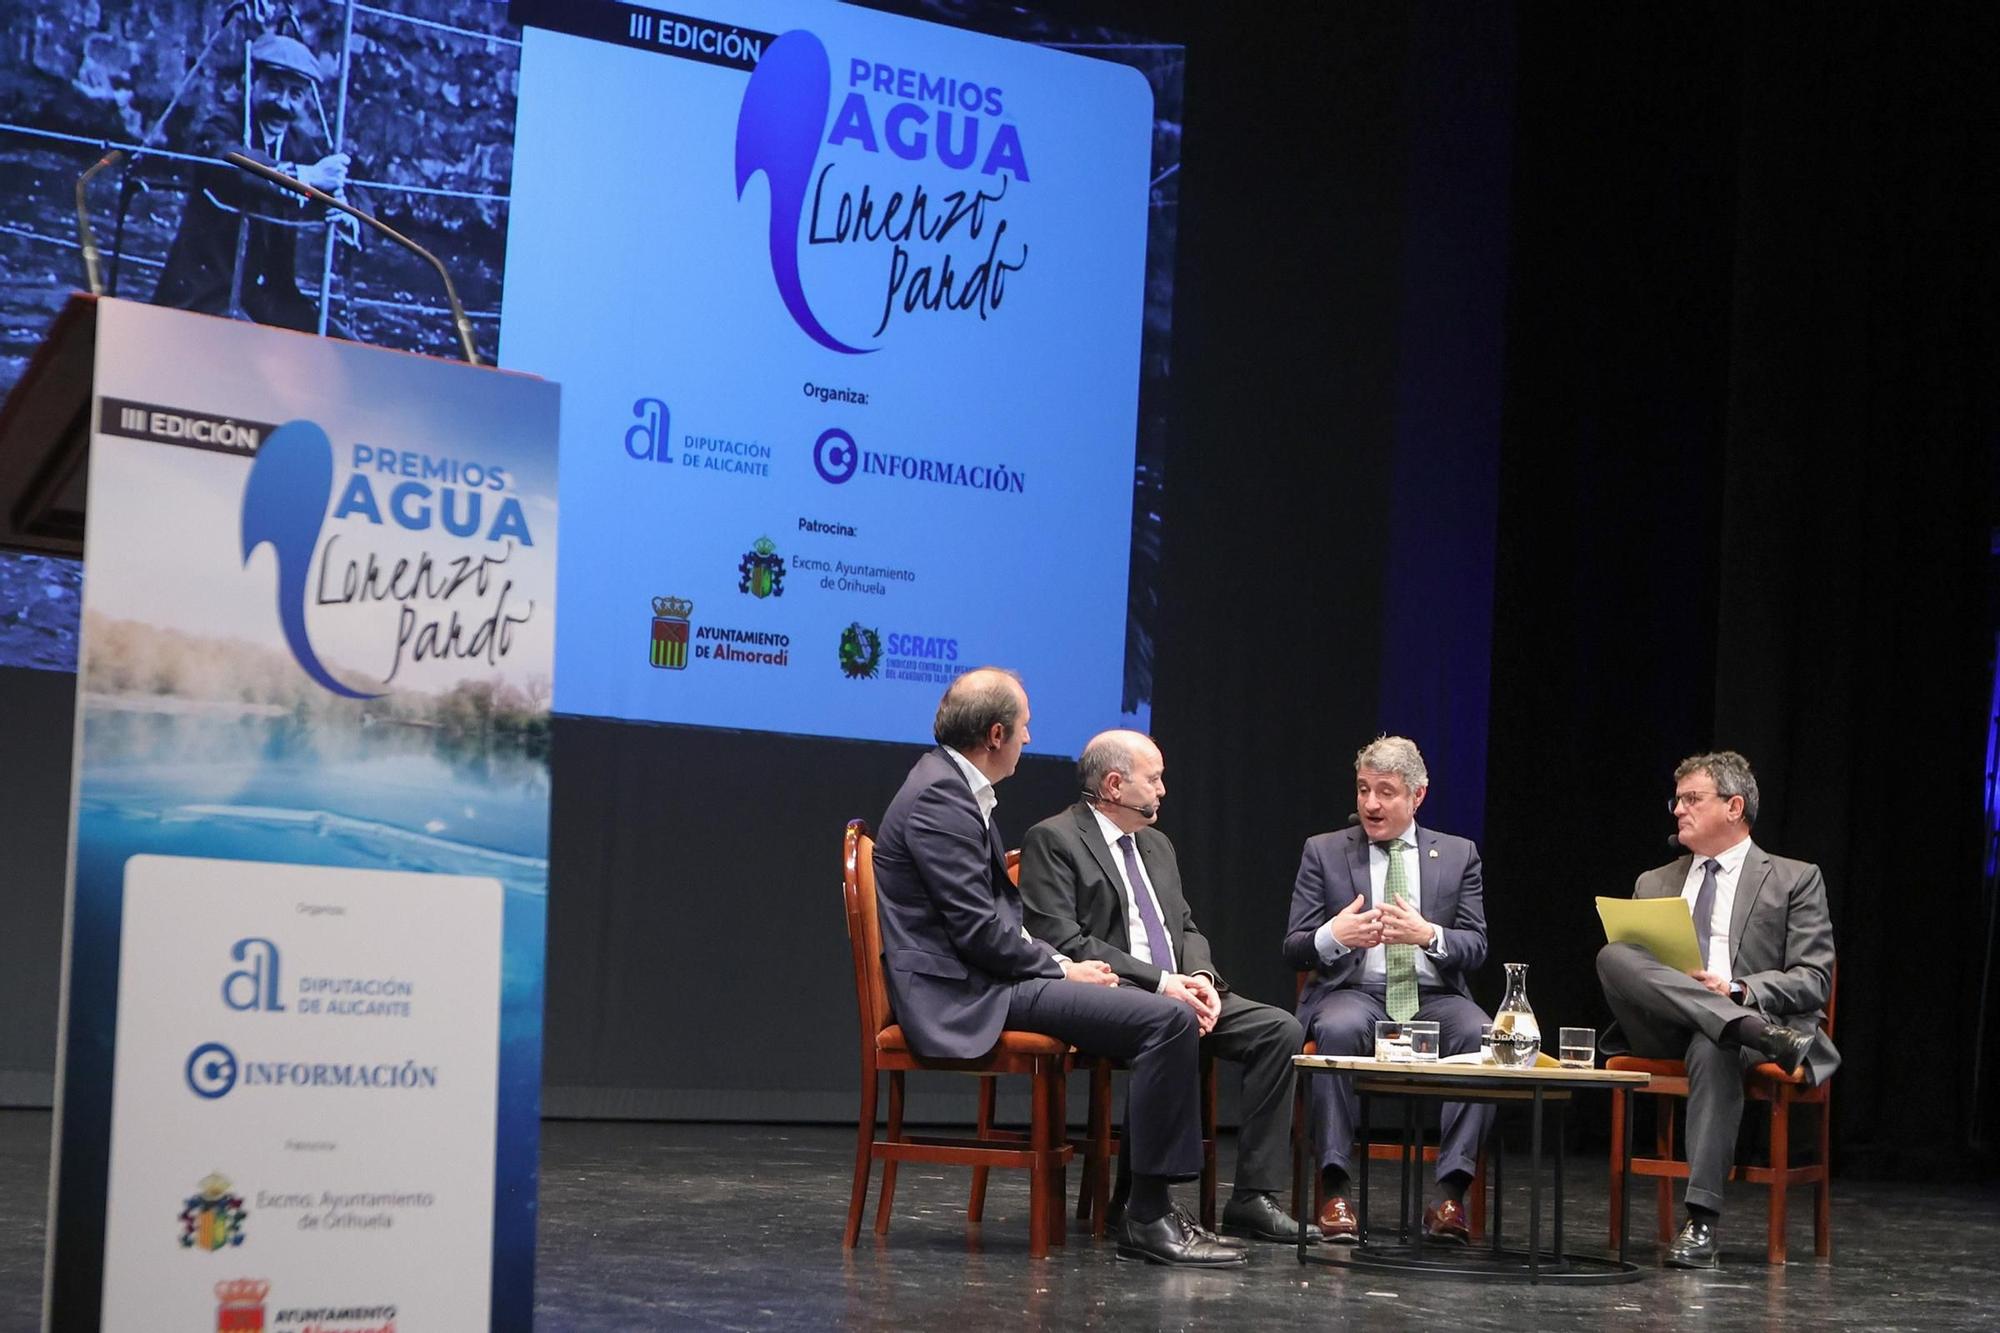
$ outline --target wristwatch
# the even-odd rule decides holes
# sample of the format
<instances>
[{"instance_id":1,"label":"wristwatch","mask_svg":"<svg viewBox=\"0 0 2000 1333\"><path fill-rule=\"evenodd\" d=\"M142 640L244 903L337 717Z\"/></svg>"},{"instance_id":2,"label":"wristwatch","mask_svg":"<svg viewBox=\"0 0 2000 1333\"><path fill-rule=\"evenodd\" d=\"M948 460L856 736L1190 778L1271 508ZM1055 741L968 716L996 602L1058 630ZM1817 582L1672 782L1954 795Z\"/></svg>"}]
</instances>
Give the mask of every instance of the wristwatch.
<instances>
[{"instance_id":1,"label":"wristwatch","mask_svg":"<svg viewBox=\"0 0 2000 1333\"><path fill-rule=\"evenodd\" d=\"M1739 980L1732 980L1728 986L1728 995L1731 1000L1740 1005L1745 1004L1747 999L1747 987Z\"/></svg>"}]
</instances>

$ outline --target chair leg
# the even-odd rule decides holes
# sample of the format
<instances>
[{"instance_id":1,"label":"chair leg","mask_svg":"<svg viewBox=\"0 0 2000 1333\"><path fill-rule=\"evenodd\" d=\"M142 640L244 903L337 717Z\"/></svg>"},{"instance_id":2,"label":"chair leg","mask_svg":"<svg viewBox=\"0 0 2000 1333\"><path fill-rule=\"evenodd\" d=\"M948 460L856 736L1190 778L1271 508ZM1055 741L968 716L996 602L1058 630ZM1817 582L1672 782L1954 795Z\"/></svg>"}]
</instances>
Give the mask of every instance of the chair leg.
<instances>
[{"instance_id":1,"label":"chair leg","mask_svg":"<svg viewBox=\"0 0 2000 1333\"><path fill-rule=\"evenodd\" d=\"M1656 1134L1656 1156L1663 1161L1674 1160L1674 1102L1662 1096L1655 1101ZM1658 1240L1663 1246L1671 1242L1676 1230L1673 1220L1671 1180L1665 1176L1656 1179L1656 1207Z\"/></svg>"},{"instance_id":2,"label":"chair leg","mask_svg":"<svg viewBox=\"0 0 2000 1333\"><path fill-rule=\"evenodd\" d=\"M904 1073L898 1070L889 1073L889 1106L886 1142L900 1143L903 1137L902 1124L904 1097ZM883 1165L881 1192L875 1229L877 1234L886 1235L889 1228L894 1196L898 1163L889 1159Z\"/></svg>"},{"instance_id":3,"label":"chair leg","mask_svg":"<svg viewBox=\"0 0 2000 1333\"><path fill-rule=\"evenodd\" d=\"M856 1157L849 1209L842 1246L851 1249L856 1245L864 1212L872 1164L872 1149L875 1131L875 1116L878 1076L873 1068L862 1070L862 1084L858 1117Z\"/></svg>"},{"instance_id":4,"label":"chair leg","mask_svg":"<svg viewBox=\"0 0 2000 1333\"><path fill-rule=\"evenodd\" d=\"M1817 1135L1817 1162L1818 1174L1815 1184L1814 1245L1816 1257L1827 1258L1830 1254L1831 1225L1830 1202L1830 1094L1817 1105L1818 1118Z\"/></svg>"},{"instance_id":5,"label":"chair leg","mask_svg":"<svg viewBox=\"0 0 2000 1333\"><path fill-rule=\"evenodd\" d=\"M1111 1070L1108 1064L1098 1061L1092 1066L1090 1099L1093 1129L1089 1163L1086 1168L1093 1238L1101 1238L1107 1230L1112 1174L1111 1122L1113 1107Z\"/></svg>"},{"instance_id":6,"label":"chair leg","mask_svg":"<svg viewBox=\"0 0 2000 1333\"><path fill-rule=\"evenodd\" d=\"M1621 1223L1625 1182L1620 1168L1624 1150L1625 1106L1626 1090L1614 1086L1610 1092L1611 1134L1609 1165L1609 1239L1608 1248L1615 1252L1621 1245Z\"/></svg>"},{"instance_id":7,"label":"chair leg","mask_svg":"<svg viewBox=\"0 0 2000 1333\"><path fill-rule=\"evenodd\" d=\"M1217 1085L1213 1057L1202 1060L1201 1116L1203 1143L1203 1165L1200 1180L1200 1219L1203 1227L1213 1230L1217 1222L1216 1198L1218 1173L1216 1136L1217 1112Z\"/></svg>"},{"instance_id":8,"label":"chair leg","mask_svg":"<svg viewBox=\"0 0 2000 1333\"><path fill-rule=\"evenodd\" d=\"M1067 1227L1065 1208L1067 1197L1066 1167L1061 1154L1068 1138L1066 1074L1064 1060L1050 1061L1045 1081L1049 1101L1051 1126L1049 1142L1051 1154L1049 1187L1046 1192L1051 1244L1056 1247L1066 1247Z\"/></svg>"},{"instance_id":9,"label":"chair leg","mask_svg":"<svg viewBox=\"0 0 2000 1333\"><path fill-rule=\"evenodd\" d=\"M978 1107L976 1136L981 1140L987 1140L992 1135L997 1087L997 1078L984 1074L978 1080ZM968 1206L968 1221L975 1223L982 1221L990 1168L982 1165L973 1167L970 1196Z\"/></svg>"},{"instance_id":10,"label":"chair leg","mask_svg":"<svg viewBox=\"0 0 2000 1333\"><path fill-rule=\"evenodd\" d=\"M1771 1099L1770 1126L1770 1165L1776 1178L1771 1181L1767 1213L1767 1263L1781 1267L1786 1261L1786 1239L1789 1186L1786 1176L1789 1168L1789 1140L1790 1102L1781 1088Z\"/></svg>"},{"instance_id":11,"label":"chair leg","mask_svg":"<svg viewBox=\"0 0 2000 1333\"><path fill-rule=\"evenodd\" d=\"M1031 1258L1044 1258L1048 1253L1050 1208L1048 1193L1051 1161L1048 1155L1053 1130L1050 1122L1049 1099L1044 1086L1046 1063L1038 1058L1034 1068L1031 1102L1031 1122L1030 1145L1031 1152L1029 1222L1030 1233L1029 1252Z\"/></svg>"},{"instance_id":12,"label":"chair leg","mask_svg":"<svg viewBox=\"0 0 2000 1333\"><path fill-rule=\"evenodd\" d=\"M1093 1214L1101 1110L1099 1099L1099 1066L1094 1061L1090 1067L1087 1089L1087 1116L1084 1154L1075 1214L1078 1221L1089 1220Z\"/></svg>"}]
</instances>

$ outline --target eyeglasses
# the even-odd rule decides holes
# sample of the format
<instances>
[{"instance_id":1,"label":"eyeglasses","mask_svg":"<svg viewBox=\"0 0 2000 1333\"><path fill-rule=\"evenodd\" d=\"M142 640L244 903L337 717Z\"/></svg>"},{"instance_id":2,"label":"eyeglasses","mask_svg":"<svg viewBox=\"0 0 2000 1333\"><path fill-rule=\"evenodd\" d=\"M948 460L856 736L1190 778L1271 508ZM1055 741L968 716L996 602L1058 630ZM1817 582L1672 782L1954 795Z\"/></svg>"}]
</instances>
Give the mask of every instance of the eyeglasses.
<instances>
[{"instance_id":1,"label":"eyeglasses","mask_svg":"<svg viewBox=\"0 0 2000 1333\"><path fill-rule=\"evenodd\" d=\"M1669 814L1677 814L1683 805L1691 809L1710 797L1720 795L1714 791L1689 791L1675 794L1666 802Z\"/></svg>"}]
</instances>

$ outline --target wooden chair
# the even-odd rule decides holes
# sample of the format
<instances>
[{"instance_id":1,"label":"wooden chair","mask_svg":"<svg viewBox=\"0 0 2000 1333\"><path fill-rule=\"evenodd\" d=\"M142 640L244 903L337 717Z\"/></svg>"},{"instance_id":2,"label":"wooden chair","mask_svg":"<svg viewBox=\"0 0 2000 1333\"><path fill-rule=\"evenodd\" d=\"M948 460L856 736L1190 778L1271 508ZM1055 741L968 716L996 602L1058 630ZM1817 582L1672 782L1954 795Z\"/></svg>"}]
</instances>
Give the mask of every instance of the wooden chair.
<instances>
[{"instance_id":1,"label":"wooden chair","mask_svg":"<svg viewBox=\"0 0 2000 1333\"><path fill-rule=\"evenodd\" d=\"M1482 1144L1467 1197L1468 1228L1473 1241L1484 1238L1487 1212L1486 1151ZM1294 1181L1298 1178L1298 1157L1311 1150L1309 1109L1306 1097L1306 1084L1302 1077L1295 1092L1293 1137ZM1368 1126L1360 1126L1357 1147L1364 1147L1366 1161L1402 1162L1402 1152L1400 1142L1367 1139ZM1315 1169L1311 1174L1312 1211L1308 1220L1316 1220L1325 1197L1319 1172ZM1439 1146L1427 1143L1420 1151L1425 1163L1435 1163ZM1301 970L1295 978L1295 1006L1310 975ZM1318 1054L1316 1043L1309 1038L1303 1044L1301 1055ZM1292 1210L1295 1217L1299 1215L1301 1199L1297 1197L1295 1183Z\"/></svg>"},{"instance_id":2,"label":"wooden chair","mask_svg":"<svg viewBox=\"0 0 2000 1333\"><path fill-rule=\"evenodd\" d=\"M1085 1136L1069 1139L1070 1146L1085 1155L1075 1218L1091 1221L1093 1238L1106 1233L1111 1192L1112 1164L1121 1146L1119 1133L1112 1128L1112 1073L1125 1068L1121 1061L1078 1053L1072 1056L1072 1068L1089 1073L1089 1116ZM1203 1155L1199 1200L1200 1222L1212 1230L1216 1224L1217 1172L1216 1130L1217 1098L1215 1060L1204 1052L1200 1064ZM979 1131L982 1137L1005 1132L991 1129L997 1081L990 1078L981 1082ZM985 1192L986 1169L974 1168L971 1214L977 1220ZM1020 851L1012 848L1006 854L1006 870L1012 882L1019 884Z\"/></svg>"},{"instance_id":3,"label":"wooden chair","mask_svg":"<svg viewBox=\"0 0 2000 1333\"><path fill-rule=\"evenodd\" d=\"M898 1164L905 1161L974 1167L975 1189L969 1220L981 1220L986 1168L1024 1168L1030 1172L1029 1254L1037 1259L1065 1241L1065 1169L1075 1150L1063 1140L1066 1115L1065 1076L1071 1048L1052 1036L1005 1030L993 1050L974 1060L928 1060L914 1054L892 1015L884 976L873 858L874 841L864 820L848 823L844 843L844 906L853 962L860 1026L861 1094L855 1168L843 1246L851 1248L857 1243L873 1162L883 1162L882 1187L875 1227L877 1234L888 1233ZM907 1135L903 1130L904 1074L910 1071L943 1071L988 1076L1026 1074L1031 1080L1031 1127L1027 1140L997 1140L984 1133L975 1138ZM876 1138L878 1076L889 1073L889 1109L885 1136ZM983 1087L982 1110L991 1109Z\"/></svg>"},{"instance_id":4,"label":"wooden chair","mask_svg":"<svg viewBox=\"0 0 2000 1333\"><path fill-rule=\"evenodd\" d=\"M1765 1061L1745 1071L1745 1101L1767 1103L1769 1152L1766 1163L1734 1166L1729 1177L1767 1186L1767 1262L1778 1266L1787 1262L1788 1188L1796 1183L1814 1185L1814 1254L1822 1259L1830 1255L1830 1084L1806 1087L1802 1074L1787 1075L1778 1065ZM1648 1086L1638 1089L1613 1088L1611 1099L1610 1245L1615 1251L1621 1239L1624 1181L1617 1167L1624 1149L1625 1097L1646 1095L1685 1101L1689 1088L1684 1062L1615 1054L1604 1062L1607 1069L1642 1071L1653 1076ZM1675 1155L1675 1101L1664 1100L1655 1107L1655 1156L1631 1158L1632 1174L1656 1179L1658 1239L1669 1243L1675 1231L1671 1181L1689 1176L1687 1163ZM1802 1167L1790 1165L1790 1111L1801 1106L1817 1108L1816 1158ZM1833 1037L1838 973L1837 964L1831 978L1822 1031Z\"/></svg>"}]
</instances>

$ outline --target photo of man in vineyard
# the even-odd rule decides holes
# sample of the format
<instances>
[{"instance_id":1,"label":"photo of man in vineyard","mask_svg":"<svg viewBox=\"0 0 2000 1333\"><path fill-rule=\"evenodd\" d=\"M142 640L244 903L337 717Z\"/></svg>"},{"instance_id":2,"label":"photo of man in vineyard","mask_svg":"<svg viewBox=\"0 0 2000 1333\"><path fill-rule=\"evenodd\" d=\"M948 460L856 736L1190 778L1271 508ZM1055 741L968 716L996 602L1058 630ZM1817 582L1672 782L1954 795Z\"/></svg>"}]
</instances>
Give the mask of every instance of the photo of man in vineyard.
<instances>
[{"instance_id":1,"label":"photo of man in vineyard","mask_svg":"<svg viewBox=\"0 0 2000 1333\"><path fill-rule=\"evenodd\" d=\"M294 274L301 235L325 236L326 220L305 199L228 164L210 160L200 164L154 298L154 303L316 332L320 299L300 292ZM344 200L351 154L328 150L319 95L320 59L295 37L265 31L250 44L250 95L239 112L221 107L198 123L188 151L209 160L233 149ZM337 213L332 236L351 244L358 241L351 219Z\"/></svg>"},{"instance_id":2,"label":"photo of man in vineyard","mask_svg":"<svg viewBox=\"0 0 2000 1333\"><path fill-rule=\"evenodd\" d=\"M521 34L492 0L406 0L393 11L343 0L0 0L0 29L10 36L10 54L0 61L0 391L12 383L67 290L84 286L74 192L77 179L111 150L121 154L88 182L83 201L100 251L105 294L434 354L457 356L455 333L434 273L414 255L225 161L224 152L239 152L364 209L446 258L486 356L497 348Z\"/></svg>"}]
</instances>

